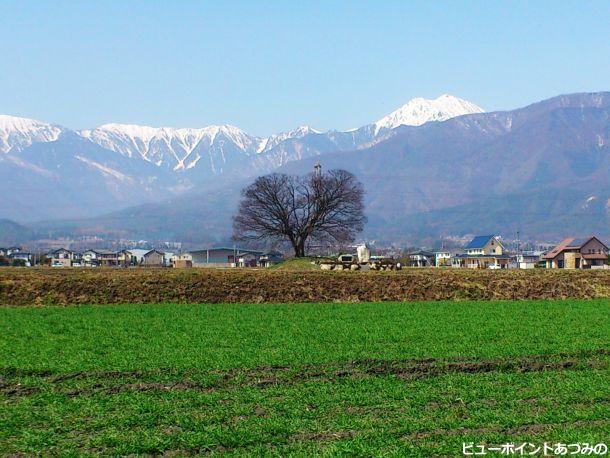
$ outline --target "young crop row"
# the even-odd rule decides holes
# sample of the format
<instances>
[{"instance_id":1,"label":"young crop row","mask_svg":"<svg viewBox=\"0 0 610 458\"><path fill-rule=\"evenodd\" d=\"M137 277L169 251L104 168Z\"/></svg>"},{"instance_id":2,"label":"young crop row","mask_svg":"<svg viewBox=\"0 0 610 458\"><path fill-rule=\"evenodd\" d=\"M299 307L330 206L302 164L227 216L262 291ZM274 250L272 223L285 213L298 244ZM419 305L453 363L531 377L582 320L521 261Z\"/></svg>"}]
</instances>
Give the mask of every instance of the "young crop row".
<instances>
[{"instance_id":1,"label":"young crop row","mask_svg":"<svg viewBox=\"0 0 610 458\"><path fill-rule=\"evenodd\" d=\"M223 305L205 304L96 307L2 307L0 315L0 455L13 456L321 456L461 456L463 443L487 444L600 443L610 438L610 317L608 300L578 301L559 301L320 304Z\"/></svg>"}]
</instances>

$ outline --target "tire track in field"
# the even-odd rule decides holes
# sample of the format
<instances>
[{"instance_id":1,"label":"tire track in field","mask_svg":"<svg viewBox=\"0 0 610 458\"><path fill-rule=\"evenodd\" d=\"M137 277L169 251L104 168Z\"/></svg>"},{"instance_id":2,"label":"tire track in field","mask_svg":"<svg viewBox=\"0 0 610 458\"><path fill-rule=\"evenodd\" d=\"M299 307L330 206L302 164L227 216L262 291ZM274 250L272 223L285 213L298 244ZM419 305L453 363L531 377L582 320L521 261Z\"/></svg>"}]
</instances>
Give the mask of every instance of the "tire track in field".
<instances>
[{"instance_id":1,"label":"tire track in field","mask_svg":"<svg viewBox=\"0 0 610 458\"><path fill-rule=\"evenodd\" d=\"M403 437L402 439L407 440L425 439L437 436L455 436L489 434L495 433L500 434L505 434L511 436L516 436L522 434L535 434L547 431L553 429L564 429L572 427L580 428L583 427L597 427L610 425L610 420L605 419L599 420L577 420L572 422L554 423L536 423L521 425L514 427L489 427L442 429L426 430L418 431Z\"/></svg>"},{"instance_id":2,"label":"tire track in field","mask_svg":"<svg viewBox=\"0 0 610 458\"><path fill-rule=\"evenodd\" d=\"M310 381L329 382L346 379L393 376L404 380L436 377L450 374L513 373L598 369L608 368L609 362L605 357L610 354L608 348L582 352L524 356L490 359L481 359L462 357L395 360L365 359L341 363L313 364L298 366L261 366L249 369L237 369L206 371L181 371L174 369L119 371L81 371L63 374L55 374L49 371L21 370L13 368L0 369L0 394L8 398L34 395L46 391L61 393L71 397L104 394L110 395L126 392L172 391L191 391L208 392L237 389L247 386L261 388L310 382Z\"/></svg>"}]
</instances>

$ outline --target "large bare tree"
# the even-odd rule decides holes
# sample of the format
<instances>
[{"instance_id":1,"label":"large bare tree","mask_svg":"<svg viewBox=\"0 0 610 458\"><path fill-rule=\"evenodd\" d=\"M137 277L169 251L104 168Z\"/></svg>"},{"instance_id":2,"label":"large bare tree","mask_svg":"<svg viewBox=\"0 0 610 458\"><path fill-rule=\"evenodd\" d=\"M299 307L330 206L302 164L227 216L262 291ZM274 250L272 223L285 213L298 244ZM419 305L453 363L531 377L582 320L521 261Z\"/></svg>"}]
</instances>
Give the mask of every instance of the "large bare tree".
<instances>
[{"instance_id":1,"label":"large bare tree","mask_svg":"<svg viewBox=\"0 0 610 458\"><path fill-rule=\"evenodd\" d=\"M237 214L233 218L234 239L248 241L257 241L268 240L289 242L293 249L296 257L305 257L306 241L313 240L320 242L341 243L353 241L356 234L363 230L365 222L363 198L364 192L362 184L350 173L344 170L332 170L322 173L318 170L305 176L297 176L275 173L257 178L255 182L242 191L242 197Z\"/></svg>"}]
</instances>

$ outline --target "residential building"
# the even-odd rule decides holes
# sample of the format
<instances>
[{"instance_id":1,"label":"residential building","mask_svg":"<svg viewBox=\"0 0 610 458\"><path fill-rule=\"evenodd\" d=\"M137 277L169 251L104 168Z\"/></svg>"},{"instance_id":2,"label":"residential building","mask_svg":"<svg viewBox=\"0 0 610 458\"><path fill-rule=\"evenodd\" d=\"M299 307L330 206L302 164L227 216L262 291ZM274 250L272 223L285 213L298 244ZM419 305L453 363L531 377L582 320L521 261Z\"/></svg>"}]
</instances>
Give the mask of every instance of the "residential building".
<instances>
[{"instance_id":1,"label":"residential building","mask_svg":"<svg viewBox=\"0 0 610 458\"><path fill-rule=\"evenodd\" d=\"M125 249L118 252L117 255L118 265L122 267L127 267L134 266L138 264L138 259L131 250L125 250Z\"/></svg>"},{"instance_id":2,"label":"residential building","mask_svg":"<svg viewBox=\"0 0 610 458\"><path fill-rule=\"evenodd\" d=\"M255 267L257 266L260 255L256 255L249 252L239 253L236 259L235 263L236 267Z\"/></svg>"},{"instance_id":3,"label":"residential building","mask_svg":"<svg viewBox=\"0 0 610 458\"><path fill-rule=\"evenodd\" d=\"M150 249L131 249L128 251L132 254L133 265L140 265L142 264L144 259L144 255L150 251Z\"/></svg>"},{"instance_id":4,"label":"residential building","mask_svg":"<svg viewBox=\"0 0 610 458\"><path fill-rule=\"evenodd\" d=\"M459 254L452 259L452 266L457 267L462 267L478 269L495 269L499 268L503 269L508 268L509 260L509 256L505 253L505 249L499 237L494 235L475 236L465 248L463 253Z\"/></svg>"},{"instance_id":5,"label":"residential building","mask_svg":"<svg viewBox=\"0 0 610 458\"><path fill-rule=\"evenodd\" d=\"M268 251L270 252L263 253L260 257L258 261L261 267L269 267L275 265L284 261L284 256L281 252L277 251Z\"/></svg>"},{"instance_id":6,"label":"residential building","mask_svg":"<svg viewBox=\"0 0 610 458\"><path fill-rule=\"evenodd\" d=\"M174 265L174 261L178 259L178 255L172 252L166 252L168 251L164 252L164 267L171 267Z\"/></svg>"},{"instance_id":7,"label":"residential building","mask_svg":"<svg viewBox=\"0 0 610 458\"><path fill-rule=\"evenodd\" d=\"M11 256L11 255L22 251L22 248L17 246L13 246L5 249L5 256Z\"/></svg>"},{"instance_id":8,"label":"residential building","mask_svg":"<svg viewBox=\"0 0 610 458\"><path fill-rule=\"evenodd\" d=\"M82 259L85 266L94 266L111 267L120 265L118 260L119 256L119 253L110 250L98 249L90 249L83 252Z\"/></svg>"},{"instance_id":9,"label":"residential building","mask_svg":"<svg viewBox=\"0 0 610 458\"><path fill-rule=\"evenodd\" d=\"M435 265L435 253L429 251L423 250L418 250L407 255L408 259L408 265L412 267L430 267Z\"/></svg>"},{"instance_id":10,"label":"residential building","mask_svg":"<svg viewBox=\"0 0 610 458\"><path fill-rule=\"evenodd\" d=\"M28 252L19 250L20 251L11 251L9 258L11 262L11 265L16 266L20 266L31 267L32 263L32 254Z\"/></svg>"},{"instance_id":11,"label":"residential building","mask_svg":"<svg viewBox=\"0 0 610 458\"><path fill-rule=\"evenodd\" d=\"M48 256L50 260L50 265L54 267L71 267L73 262L74 257L74 253L70 250L63 248L59 248L49 253Z\"/></svg>"},{"instance_id":12,"label":"residential building","mask_svg":"<svg viewBox=\"0 0 610 458\"><path fill-rule=\"evenodd\" d=\"M451 266L453 258L460 253L460 250L453 249L449 250L445 249L445 250L438 251L434 253L435 259L433 264L437 267L444 267Z\"/></svg>"},{"instance_id":13,"label":"residential building","mask_svg":"<svg viewBox=\"0 0 610 458\"><path fill-rule=\"evenodd\" d=\"M172 266L175 268L193 268L192 257L189 253L183 253L173 257L172 262Z\"/></svg>"},{"instance_id":14,"label":"residential building","mask_svg":"<svg viewBox=\"0 0 610 458\"><path fill-rule=\"evenodd\" d=\"M531 269L539 266L542 255L542 252L530 251L524 251L526 252L516 254L510 257L510 266L515 268L522 269Z\"/></svg>"},{"instance_id":15,"label":"residential building","mask_svg":"<svg viewBox=\"0 0 610 458\"><path fill-rule=\"evenodd\" d=\"M141 265L148 267L165 267L165 253L162 252L155 249L153 249L144 254L142 263Z\"/></svg>"},{"instance_id":16,"label":"residential building","mask_svg":"<svg viewBox=\"0 0 610 458\"><path fill-rule=\"evenodd\" d=\"M591 236L584 238L566 238L544 256L547 268L581 269L594 268L603 268L608 259L609 251L608 247L595 236Z\"/></svg>"}]
</instances>

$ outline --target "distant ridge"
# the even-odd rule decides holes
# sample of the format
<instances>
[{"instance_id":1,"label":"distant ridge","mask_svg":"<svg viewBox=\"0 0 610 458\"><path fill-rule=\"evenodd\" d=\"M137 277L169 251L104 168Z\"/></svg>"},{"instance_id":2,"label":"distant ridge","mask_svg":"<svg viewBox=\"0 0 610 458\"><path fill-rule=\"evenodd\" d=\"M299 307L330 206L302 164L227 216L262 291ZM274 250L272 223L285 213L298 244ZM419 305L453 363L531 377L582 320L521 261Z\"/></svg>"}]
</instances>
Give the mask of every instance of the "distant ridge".
<instances>
[{"instance_id":1,"label":"distant ridge","mask_svg":"<svg viewBox=\"0 0 610 458\"><path fill-rule=\"evenodd\" d=\"M7 247L24 243L30 240L34 237L34 232L30 229L13 221L5 219L0 219L0 247Z\"/></svg>"},{"instance_id":2,"label":"distant ridge","mask_svg":"<svg viewBox=\"0 0 610 458\"><path fill-rule=\"evenodd\" d=\"M325 169L343 168L352 172L363 182L366 192L366 211L369 220L364 237L407 244L452 235L496 233L512 236L519 230L523 238L558 240L567 235L594 234L610 239L610 92L563 95L511 111L467 114L441 122L431 122L418 126L400 126L391 130L392 134L361 148L340 151L336 149L286 162L272 170L288 173L307 173L318 160ZM57 230L71 226L72 230L124 234L145 238L167 238L197 244L227 241L231 230L231 217L237 205L240 189L252 179L247 176L226 176L202 190L171 198L161 203L132 207L97 218L44 225L45 230ZM306 138L326 142L320 135L313 134ZM300 147L305 151L306 143L293 140Z\"/></svg>"},{"instance_id":3,"label":"distant ridge","mask_svg":"<svg viewBox=\"0 0 610 458\"><path fill-rule=\"evenodd\" d=\"M156 127L110 123L91 129L77 131L35 120L4 115L0 116L0 189L8 193L10 201L0 202L0 215L21 221L50 218L87 217L130 206L155 201L209 188L226 176L233 180L269 172L288 163L327 153L363 149L394 134L394 129L389 126L420 125L428 121L439 121L463 114L481 111L477 106L456 97L444 95L435 100L415 99L405 105L414 109L391 114L391 118L382 125L371 124L348 132L337 131L321 132L307 125L266 137L253 136L232 125L214 125L201 128Z\"/></svg>"}]
</instances>

